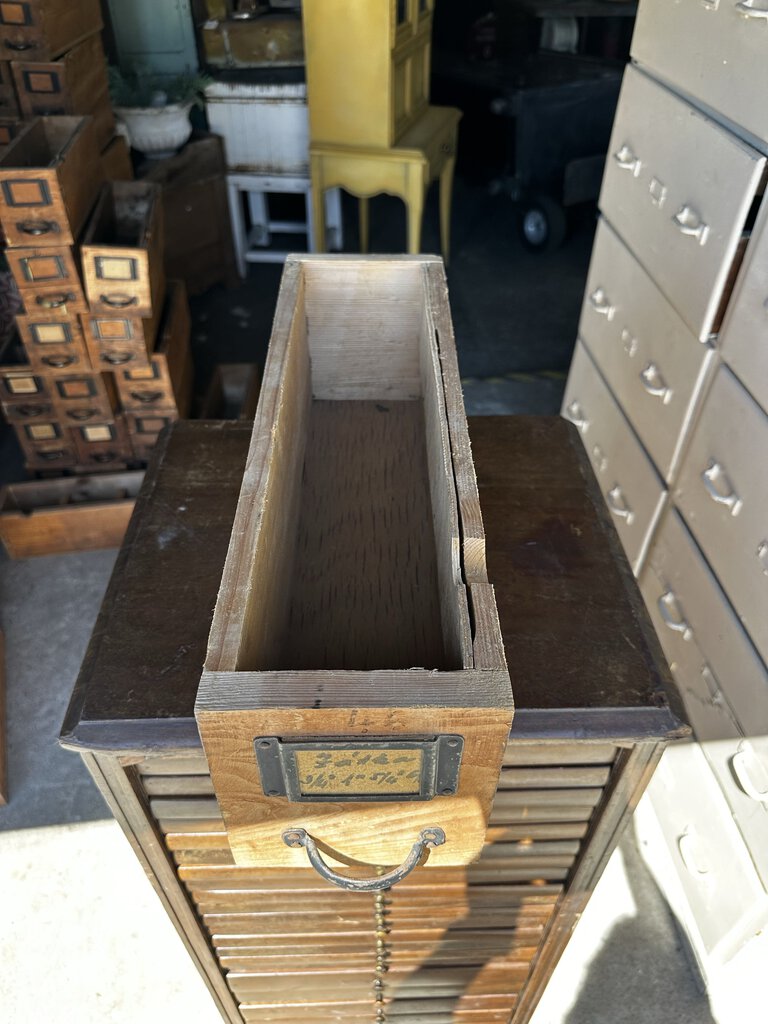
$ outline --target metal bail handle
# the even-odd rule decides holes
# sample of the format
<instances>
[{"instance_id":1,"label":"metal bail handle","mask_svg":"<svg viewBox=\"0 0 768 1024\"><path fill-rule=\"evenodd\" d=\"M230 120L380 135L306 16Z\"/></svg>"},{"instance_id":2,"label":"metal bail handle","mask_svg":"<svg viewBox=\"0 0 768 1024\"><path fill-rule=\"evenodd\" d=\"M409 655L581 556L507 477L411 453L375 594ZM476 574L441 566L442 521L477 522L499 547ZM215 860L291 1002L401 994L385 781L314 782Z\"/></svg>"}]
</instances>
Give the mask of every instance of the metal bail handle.
<instances>
[{"instance_id":1,"label":"metal bail handle","mask_svg":"<svg viewBox=\"0 0 768 1024\"><path fill-rule=\"evenodd\" d=\"M421 831L409 854L400 866L385 874L373 878L361 879L346 876L333 871L323 859L313 838L302 828L291 829L284 832L282 838L286 845L292 848L305 847L309 861L321 877L338 886L349 891L362 892L378 891L390 888L411 873L420 862L425 850L442 845L446 840L443 828L433 827Z\"/></svg>"}]
</instances>

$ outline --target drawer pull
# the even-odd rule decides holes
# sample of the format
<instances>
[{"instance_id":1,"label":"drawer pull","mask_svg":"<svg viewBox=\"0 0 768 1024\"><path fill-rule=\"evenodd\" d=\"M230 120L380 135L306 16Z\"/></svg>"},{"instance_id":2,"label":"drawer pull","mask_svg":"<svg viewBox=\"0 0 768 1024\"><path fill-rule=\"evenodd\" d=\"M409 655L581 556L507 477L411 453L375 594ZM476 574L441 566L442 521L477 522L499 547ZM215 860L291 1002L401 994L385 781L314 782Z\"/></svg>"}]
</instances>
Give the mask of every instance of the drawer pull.
<instances>
[{"instance_id":1,"label":"drawer pull","mask_svg":"<svg viewBox=\"0 0 768 1024\"><path fill-rule=\"evenodd\" d=\"M47 409L43 406L27 405L22 405L18 407L18 413L21 417L30 418L43 415Z\"/></svg>"},{"instance_id":2,"label":"drawer pull","mask_svg":"<svg viewBox=\"0 0 768 1024\"><path fill-rule=\"evenodd\" d=\"M90 409L84 410L67 410L66 415L71 419L80 422L94 418L98 414L98 410Z\"/></svg>"},{"instance_id":3,"label":"drawer pull","mask_svg":"<svg viewBox=\"0 0 768 1024\"><path fill-rule=\"evenodd\" d=\"M653 363L649 363L641 372L639 376L644 388L649 395L660 398L665 405L669 403L673 397L673 393L664 380L657 366Z\"/></svg>"},{"instance_id":4,"label":"drawer pull","mask_svg":"<svg viewBox=\"0 0 768 1024\"><path fill-rule=\"evenodd\" d=\"M628 504L620 486L617 484L607 492L607 502L611 510L616 516L625 520L628 526L632 524L635 517L633 512Z\"/></svg>"},{"instance_id":5,"label":"drawer pull","mask_svg":"<svg viewBox=\"0 0 768 1024\"><path fill-rule=\"evenodd\" d=\"M310 864L324 879L348 891L364 892L379 891L390 888L411 873L423 861L425 850L442 845L446 840L444 831L438 827L423 829L408 855L401 865L382 875L366 879L352 878L335 872L327 865L319 851L315 840L302 828L291 829L283 832L283 840L288 847L293 848L305 847Z\"/></svg>"},{"instance_id":6,"label":"drawer pull","mask_svg":"<svg viewBox=\"0 0 768 1024\"><path fill-rule=\"evenodd\" d=\"M660 208L664 205L667 194L667 188L658 178L654 177L649 185L649 191L652 203L656 206Z\"/></svg>"},{"instance_id":7,"label":"drawer pull","mask_svg":"<svg viewBox=\"0 0 768 1024\"><path fill-rule=\"evenodd\" d=\"M59 449L60 450L44 451L38 452L37 454L40 459L48 461L54 461L63 458L66 454L65 450Z\"/></svg>"},{"instance_id":8,"label":"drawer pull","mask_svg":"<svg viewBox=\"0 0 768 1024\"><path fill-rule=\"evenodd\" d=\"M666 626L673 631L681 633L684 640L690 640L693 636L693 632L681 609L676 596L672 590L667 590L658 598L657 607Z\"/></svg>"},{"instance_id":9,"label":"drawer pull","mask_svg":"<svg viewBox=\"0 0 768 1024\"><path fill-rule=\"evenodd\" d=\"M744 2L738 2L735 6L736 11L741 15L746 18L754 20L761 20L768 21L768 8L764 8L753 6L750 0L744 0Z\"/></svg>"},{"instance_id":10,"label":"drawer pull","mask_svg":"<svg viewBox=\"0 0 768 1024\"><path fill-rule=\"evenodd\" d=\"M580 432L585 433L589 426L589 422L581 405L577 400L573 400L567 407L567 412L570 419Z\"/></svg>"},{"instance_id":11,"label":"drawer pull","mask_svg":"<svg viewBox=\"0 0 768 1024\"><path fill-rule=\"evenodd\" d=\"M610 302L603 288L598 286L589 296L589 303L594 312L605 317L611 322L615 314L615 308Z\"/></svg>"},{"instance_id":12,"label":"drawer pull","mask_svg":"<svg viewBox=\"0 0 768 1024\"><path fill-rule=\"evenodd\" d=\"M704 876L710 873L710 867L698 836L695 832L687 831L678 838L678 848L683 864L692 876Z\"/></svg>"},{"instance_id":13,"label":"drawer pull","mask_svg":"<svg viewBox=\"0 0 768 1024\"><path fill-rule=\"evenodd\" d=\"M735 491L729 478L721 465L713 460L700 476L711 499L719 504L725 505L729 510L732 516L738 515L743 506L743 501Z\"/></svg>"},{"instance_id":14,"label":"drawer pull","mask_svg":"<svg viewBox=\"0 0 768 1024\"><path fill-rule=\"evenodd\" d=\"M634 177L638 177L642 166L640 159L634 153L630 146L625 142L617 152L613 154L613 158L620 169L630 171Z\"/></svg>"},{"instance_id":15,"label":"drawer pull","mask_svg":"<svg viewBox=\"0 0 768 1024\"><path fill-rule=\"evenodd\" d=\"M131 361L134 357L132 353L126 353L122 354L116 353L102 353L101 360L112 365L121 365Z\"/></svg>"},{"instance_id":16,"label":"drawer pull","mask_svg":"<svg viewBox=\"0 0 768 1024\"><path fill-rule=\"evenodd\" d=\"M162 399L164 392L160 391L148 392L131 391L130 396L132 399L144 404L150 404L158 402Z\"/></svg>"},{"instance_id":17,"label":"drawer pull","mask_svg":"<svg viewBox=\"0 0 768 1024\"><path fill-rule=\"evenodd\" d=\"M109 296L103 293L99 298L101 303L111 307L121 309L129 307L138 304L138 297L125 295Z\"/></svg>"},{"instance_id":18,"label":"drawer pull","mask_svg":"<svg viewBox=\"0 0 768 1024\"><path fill-rule=\"evenodd\" d=\"M42 361L46 366L59 369L69 366L76 362L76 357L73 355L64 355L60 356L48 356L43 358Z\"/></svg>"},{"instance_id":19,"label":"drawer pull","mask_svg":"<svg viewBox=\"0 0 768 1024\"><path fill-rule=\"evenodd\" d=\"M106 451L104 452L99 452L91 453L91 460L98 463L108 463L114 461L118 457L116 453L111 451Z\"/></svg>"},{"instance_id":20,"label":"drawer pull","mask_svg":"<svg viewBox=\"0 0 768 1024\"><path fill-rule=\"evenodd\" d=\"M702 247L706 242L709 232L709 226L702 220L700 216L694 208L686 204L672 218L682 234L687 236L696 238Z\"/></svg>"},{"instance_id":21,"label":"drawer pull","mask_svg":"<svg viewBox=\"0 0 768 1024\"><path fill-rule=\"evenodd\" d=\"M621 340L626 353L631 359L636 354L638 346L637 338L633 336L627 328L623 328L621 334Z\"/></svg>"},{"instance_id":22,"label":"drawer pull","mask_svg":"<svg viewBox=\"0 0 768 1024\"><path fill-rule=\"evenodd\" d=\"M33 236L40 236L58 231L58 226L54 221L36 220L26 220L28 221L17 222L16 227L21 232Z\"/></svg>"},{"instance_id":23,"label":"drawer pull","mask_svg":"<svg viewBox=\"0 0 768 1024\"><path fill-rule=\"evenodd\" d=\"M760 762L754 750L748 744L740 748L731 760L731 765L735 778L743 792L752 799L758 802L768 803L768 775L765 768Z\"/></svg>"},{"instance_id":24,"label":"drawer pull","mask_svg":"<svg viewBox=\"0 0 768 1024\"><path fill-rule=\"evenodd\" d=\"M6 48L15 52L24 52L33 48L34 44L30 42L15 42L11 40L5 40L4 44Z\"/></svg>"},{"instance_id":25,"label":"drawer pull","mask_svg":"<svg viewBox=\"0 0 768 1024\"><path fill-rule=\"evenodd\" d=\"M75 295L72 293L61 293L57 296L37 296L35 301L38 306L47 309L57 309L67 305L67 303L75 301Z\"/></svg>"},{"instance_id":26,"label":"drawer pull","mask_svg":"<svg viewBox=\"0 0 768 1024\"><path fill-rule=\"evenodd\" d=\"M763 540L758 546L756 554L764 575L768 575L768 540Z\"/></svg>"}]
</instances>

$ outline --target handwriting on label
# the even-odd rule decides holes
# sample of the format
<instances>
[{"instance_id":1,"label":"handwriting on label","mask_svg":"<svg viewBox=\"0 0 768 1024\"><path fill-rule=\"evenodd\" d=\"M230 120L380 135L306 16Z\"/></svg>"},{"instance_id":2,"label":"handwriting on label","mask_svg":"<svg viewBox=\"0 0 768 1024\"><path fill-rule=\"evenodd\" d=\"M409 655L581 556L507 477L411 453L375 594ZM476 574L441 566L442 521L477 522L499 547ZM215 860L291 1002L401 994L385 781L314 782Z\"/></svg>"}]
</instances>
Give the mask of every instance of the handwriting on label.
<instances>
[{"instance_id":1,"label":"handwriting on label","mask_svg":"<svg viewBox=\"0 0 768 1024\"><path fill-rule=\"evenodd\" d=\"M295 751L295 755L300 792L306 796L329 795L359 796L388 794L416 795L420 793L423 751L419 749L396 748L386 749L366 748L362 749Z\"/></svg>"}]
</instances>

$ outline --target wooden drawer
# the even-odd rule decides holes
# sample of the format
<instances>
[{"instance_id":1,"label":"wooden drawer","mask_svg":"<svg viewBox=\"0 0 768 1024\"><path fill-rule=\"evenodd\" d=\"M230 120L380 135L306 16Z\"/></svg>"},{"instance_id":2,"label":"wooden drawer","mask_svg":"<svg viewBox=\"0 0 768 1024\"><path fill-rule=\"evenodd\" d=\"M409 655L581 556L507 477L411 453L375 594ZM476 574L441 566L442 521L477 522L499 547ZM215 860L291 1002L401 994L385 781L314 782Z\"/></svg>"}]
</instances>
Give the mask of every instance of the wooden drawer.
<instances>
[{"instance_id":1,"label":"wooden drawer","mask_svg":"<svg viewBox=\"0 0 768 1024\"><path fill-rule=\"evenodd\" d=\"M113 420L88 422L72 427L71 432L75 445L78 465L85 467L104 468L123 464L132 459L132 452L126 428L121 416Z\"/></svg>"},{"instance_id":2,"label":"wooden drawer","mask_svg":"<svg viewBox=\"0 0 768 1024\"><path fill-rule=\"evenodd\" d=\"M10 61L6 60L0 60L0 115L7 117L19 117L19 106L16 94L12 71L12 67Z\"/></svg>"},{"instance_id":3,"label":"wooden drawer","mask_svg":"<svg viewBox=\"0 0 768 1024\"><path fill-rule=\"evenodd\" d=\"M681 90L705 104L718 114L763 140L768 139L768 109L764 100L768 90L768 67L765 50L765 4L751 0L703 0L699 3L670 3L665 0L644 0L639 6L632 42L632 56ZM686 45L694 39L696 45Z\"/></svg>"},{"instance_id":4,"label":"wooden drawer","mask_svg":"<svg viewBox=\"0 0 768 1024\"><path fill-rule=\"evenodd\" d=\"M745 223L765 166L764 157L630 65L625 73L600 194L600 209L697 337L704 339L716 328L719 309ZM705 165L710 172L700 173Z\"/></svg>"},{"instance_id":5,"label":"wooden drawer","mask_svg":"<svg viewBox=\"0 0 768 1024\"><path fill-rule=\"evenodd\" d=\"M76 316L88 310L73 249L69 246L51 247L45 248L10 248L6 250L6 257L24 303L27 314L31 316L42 313L62 319Z\"/></svg>"},{"instance_id":6,"label":"wooden drawer","mask_svg":"<svg viewBox=\"0 0 768 1024\"><path fill-rule=\"evenodd\" d=\"M134 173L130 155L130 148L122 135L114 135L102 151L101 158L105 180L109 181L122 180L133 180Z\"/></svg>"},{"instance_id":7,"label":"wooden drawer","mask_svg":"<svg viewBox=\"0 0 768 1024\"><path fill-rule=\"evenodd\" d=\"M60 374L71 374L75 372L90 372L91 364L79 325L76 320L58 320L18 316L16 321L31 367L43 373Z\"/></svg>"},{"instance_id":8,"label":"wooden drawer","mask_svg":"<svg viewBox=\"0 0 768 1024\"><path fill-rule=\"evenodd\" d=\"M93 313L129 313L133 316L150 317L163 298L164 288L162 209L160 188L150 182L108 182L103 188L82 238L81 253L86 293Z\"/></svg>"},{"instance_id":9,"label":"wooden drawer","mask_svg":"<svg viewBox=\"0 0 768 1024\"><path fill-rule=\"evenodd\" d=\"M52 401L13 402L3 401L0 405L7 421L12 424L38 422L50 420L56 418L56 413Z\"/></svg>"},{"instance_id":10,"label":"wooden drawer","mask_svg":"<svg viewBox=\"0 0 768 1024\"><path fill-rule=\"evenodd\" d=\"M152 410L156 408L175 407L182 418L187 415L191 398L193 371L190 347L190 319L186 291L182 282L170 282L163 316L160 327L158 344L147 365L125 367L116 371L116 380L121 403L126 411Z\"/></svg>"},{"instance_id":11,"label":"wooden drawer","mask_svg":"<svg viewBox=\"0 0 768 1024\"><path fill-rule=\"evenodd\" d=\"M758 220L748 246L723 325L719 340L722 356L767 414L768 412L768 202L763 202Z\"/></svg>"},{"instance_id":12,"label":"wooden drawer","mask_svg":"<svg viewBox=\"0 0 768 1024\"><path fill-rule=\"evenodd\" d=\"M685 894L688 918L684 920L699 958L714 963L724 963L768 921L768 897L756 873L748 851L734 822L731 811L700 747L693 743L674 745L667 750L648 789L649 801L657 820L674 875Z\"/></svg>"},{"instance_id":13,"label":"wooden drawer","mask_svg":"<svg viewBox=\"0 0 768 1024\"><path fill-rule=\"evenodd\" d=\"M24 123L17 114L11 114L0 117L0 146L7 146L14 139L15 139L24 126Z\"/></svg>"},{"instance_id":14,"label":"wooden drawer","mask_svg":"<svg viewBox=\"0 0 768 1024\"><path fill-rule=\"evenodd\" d=\"M654 527L666 499L666 491L654 468L592 361L583 343L579 342L574 353L563 403L563 415L576 425L579 430L626 554L637 575Z\"/></svg>"},{"instance_id":15,"label":"wooden drawer","mask_svg":"<svg viewBox=\"0 0 768 1024\"><path fill-rule=\"evenodd\" d=\"M45 375L37 374L28 366L6 366L0 368L0 399L5 410L12 404L27 406L31 409L39 409L40 405L51 400L52 394L50 383Z\"/></svg>"},{"instance_id":16,"label":"wooden drawer","mask_svg":"<svg viewBox=\"0 0 768 1024\"><path fill-rule=\"evenodd\" d=\"M605 220L601 220L595 240L579 327L579 332L597 365L663 477L668 481L676 470L697 401L714 360L713 349L696 338Z\"/></svg>"},{"instance_id":17,"label":"wooden drawer","mask_svg":"<svg viewBox=\"0 0 768 1024\"><path fill-rule=\"evenodd\" d=\"M0 219L9 246L58 246L74 244L94 201L103 173L92 119L76 117L45 117L37 119L24 128L0 156Z\"/></svg>"},{"instance_id":18,"label":"wooden drawer","mask_svg":"<svg viewBox=\"0 0 768 1024\"><path fill-rule=\"evenodd\" d=\"M93 365L105 369L116 369L129 363L147 366L149 357L155 348L163 306L159 304L155 315L148 319L120 316L85 316L81 318L82 328Z\"/></svg>"},{"instance_id":19,"label":"wooden drawer","mask_svg":"<svg viewBox=\"0 0 768 1024\"><path fill-rule=\"evenodd\" d=\"M24 60L51 60L72 47L82 39L102 29L102 21L99 0L1 0L0 5L0 47L9 58Z\"/></svg>"},{"instance_id":20,"label":"wooden drawer","mask_svg":"<svg viewBox=\"0 0 768 1024\"><path fill-rule=\"evenodd\" d=\"M179 418L177 410L173 407L155 409L150 413L138 413L130 412L126 413L126 422L131 444L135 454L142 459L146 457L146 452L153 447L157 440L159 433L167 426Z\"/></svg>"},{"instance_id":21,"label":"wooden drawer","mask_svg":"<svg viewBox=\"0 0 768 1024\"><path fill-rule=\"evenodd\" d=\"M674 493L676 503L764 660L768 661L768 418L725 366L720 366L694 432Z\"/></svg>"},{"instance_id":22,"label":"wooden drawer","mask_svg":"<svg viewBox=\"0 0 768 1024\"><path fill-rule=\"evenodd\" d=\"M27 468L39 470L68 468L76 464L75 446L66 429L58 420L15 425L16 434L23 451Z\"/></svg>"},{"instance_id":23,"label":"wooden drawer","mask_svg":"<svg viewBox=\"0 0 768 1024\"><path fill-rule=\"evenodd\" d=\"M112 374L90 373L52 378L50 384L53 395L54 405L62 422L73 425L112 419L117 408L117 400Z\"/></svg>"},{"instance_id":24,"label":"wooden drawer","mask_svg":"<svg viewBox=\"0 0 768 1024\"><path fill-rule=\"evenodd\" d=\"M101 33L97 32L61 56L58 60L45 62L17 61L12 65L14 79L20 107L25 117L29 118L40 115L83 114L91 113L97 103L108 90L107 64L102 43ZM100 145L106 145L108 137Z\"/></svg>"}]
</instances>

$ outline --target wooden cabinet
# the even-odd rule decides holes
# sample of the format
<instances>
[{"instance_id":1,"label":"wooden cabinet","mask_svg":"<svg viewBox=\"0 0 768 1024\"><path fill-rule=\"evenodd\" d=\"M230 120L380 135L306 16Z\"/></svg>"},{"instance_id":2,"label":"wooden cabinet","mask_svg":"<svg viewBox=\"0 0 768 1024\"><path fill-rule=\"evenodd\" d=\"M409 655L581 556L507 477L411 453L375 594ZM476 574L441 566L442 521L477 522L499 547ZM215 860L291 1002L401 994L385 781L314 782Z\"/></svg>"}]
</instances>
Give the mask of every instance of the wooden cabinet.
<instances>
[{"instance_id":1,"label":"wooden cabinet","mask_svg":"<svg viewBox=\"0 0 768 1024\"><path fill-rule=\"evenodd\" d=\"M559 418L489 417L468 423L486 538L485 553L505 647L515 666L516 709L483 851L469 867L423 867L392 891L379 912L371 895L347 893L328 885L309 867L258 868L235 865L192 713L248 451L251 425L178 422L162 437L126 537L63 729L63 743L80 751L126 833L211 992L222 1018L235 1024L273 1018L291 1022L374 1019L377 913L387 921L380 945L392 969L384 975L383 1006L405 1024L465 1017L482 1022L531 1020L536 1003L666 743L685 730L664 694L667 677L656 640L575 430ZM278 985L273 965L277 956L282 966Z\"/></svg>"},{"instance_id":2,"label":"wooden cabinet","mask_svg":"<svg viewBox=\"0 0 768 1024\"><path fill-rule=\"evenodd\" d=\"M57 57L73 47L76 43L102 29L101 9L99 0L4 0L0 5L0 45L7 59L48 61Z\"/></svg>"}]
</instances>

